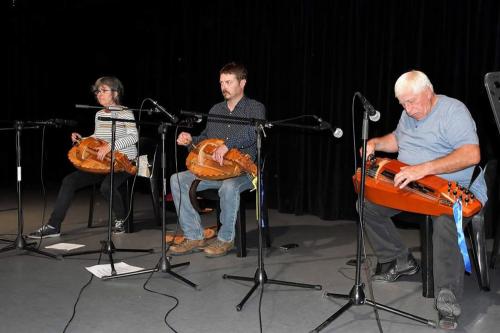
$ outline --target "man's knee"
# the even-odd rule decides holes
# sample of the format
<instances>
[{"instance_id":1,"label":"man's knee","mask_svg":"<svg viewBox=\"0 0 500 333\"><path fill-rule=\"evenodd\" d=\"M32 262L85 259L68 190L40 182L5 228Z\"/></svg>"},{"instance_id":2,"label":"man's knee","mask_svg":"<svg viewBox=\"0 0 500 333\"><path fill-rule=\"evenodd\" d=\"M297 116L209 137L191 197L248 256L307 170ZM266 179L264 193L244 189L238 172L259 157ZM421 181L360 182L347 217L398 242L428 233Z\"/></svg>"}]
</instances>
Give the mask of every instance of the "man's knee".
<instances>
[{"instance_id":1,"label":"man's knee","mask_svg":"<svg viewBox=\"0 0 500 333\"><path fill-rule=\"evenodd\" d=\"M221 199L228 198L239 198L240 193L239 189L234 183L228 182L223 182L222 186L218 189L218 194Z\"/></svg>"},{"instance_id":2,"label":"man's knee","mask_svg":"<svg viewBox=\"0 0 500 333\"><path fill-rule=\"evenodd\" d=\"M433 218L433 232L436 233L446 232L447 233L456 229L455 223L452 217L450 216L439 216Z\"/></svg>"},{"instance_id":3,"label":"man's knee","mask_svg":"<svg viewBox=\"0 0 500 333\"><path fill-rule=\"evenodd\" d=\"M183 186L181 185L186 185L190 186L190 185L195 178L194 175L189 172L185 171L187 172L182 172L176 173L171 175L170 180L170 184L171 188L178 188Z\"/></svg>"}]
</instances>

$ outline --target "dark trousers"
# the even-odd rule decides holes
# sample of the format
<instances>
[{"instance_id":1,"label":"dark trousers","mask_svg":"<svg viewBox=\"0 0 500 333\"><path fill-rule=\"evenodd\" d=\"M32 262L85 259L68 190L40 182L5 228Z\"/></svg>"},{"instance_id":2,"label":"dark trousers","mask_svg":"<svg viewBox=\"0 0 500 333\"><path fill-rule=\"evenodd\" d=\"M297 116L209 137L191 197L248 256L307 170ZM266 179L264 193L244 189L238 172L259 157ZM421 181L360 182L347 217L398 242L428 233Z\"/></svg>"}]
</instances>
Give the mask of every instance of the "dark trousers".
<instances>
[{"instance_id":1,"label":"dark trousers","mask_svg":"<svg viewBox=\"0 0 500 333\"><path fill-rule=\"evenodd\" d=\"M455 222L452 216L444 215L433 217L433 266L435 293L436 296L441 288L447 288L453 291L456 297L460 298L463 292L464 276L465 267L458 243L458 236ZM400 235L391 218L402 211L377 205L365 200L364 216L366 232L379 263L385 263L390 261L404 258L408 255L409 251L402 241ZM464 225L470 220L463 218Z\"/></svg>"},{"instance_id":2,"label":"dark trousers","mask_svg":"<svg viewBox=\"0 0 500 333\"><path fill-rule=\"evenodd\" d=\"M100 188L101 194L107 199L109 199L110 191L110 174L95 174L77 170L74 172L69 174L64 178L60 187L53 211L49 220L48 224L60 231L61 225L77 190L78 190L91 185L101 183ZM130 175L124 172L119 172L114 174L113 185L114 189L113 206L113 210L117 219L125 219L127 212L122 195L117 189L123 184Z\"/></svg>"}]
</instances>

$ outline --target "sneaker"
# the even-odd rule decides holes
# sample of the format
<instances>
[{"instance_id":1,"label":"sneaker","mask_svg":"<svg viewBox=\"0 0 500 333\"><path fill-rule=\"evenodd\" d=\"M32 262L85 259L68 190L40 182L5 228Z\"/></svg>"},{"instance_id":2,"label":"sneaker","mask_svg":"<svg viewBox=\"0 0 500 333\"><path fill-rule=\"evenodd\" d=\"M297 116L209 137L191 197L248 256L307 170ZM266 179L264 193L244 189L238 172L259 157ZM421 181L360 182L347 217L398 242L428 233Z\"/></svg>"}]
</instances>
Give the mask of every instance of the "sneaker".
<instances>
[{"instance_id":1,"label":"sneaker","mask_svg":"<svg viewBox=\"0 0 500 333\"><path fill-rule=\"evenodd\" d=\"M121 234L125 232L125 223L123 220L117 219L115 221L114 227L113 225L112 232L115 234Z\"/></svg>"},{"instance_id":2,"label":"sneaker","mask_svg":"<svg viewBox=\"0 0 500 333\"><path fill-rule=\"evenodd\" d=\"M216 240L209 245L204 249L205 255L208 257L218 257L226 255L228 252L234 248L234 242L226 242L221 240L217 238Z\"/></svg>"},{"instance_id":3,"label":"sneaker","mask_svg":"<svg viewBox=\"0 0 500 333\"><path fill-rule=\"evenodd\" d=\"M454 294L450 289L444 288L439 291L437 298L435 300L435 306L438 311L439 319L439 327L443 329L452 330L456 329L458 325L458 318L461 313L461 308Z\"/></svg>"},{"instance_id":4,"label":"sneaker","mask_svg":"<svg viewBox=\"0 0 500 333\"><path fill-rule=\"evenodd\" d=\"M206 242L204 239L200 240L192 240L185 238L184 239L180 244L177 244L170 246L170 250L172 255L183 255L202 251L205 246L206 246Z\"/></svg>"},{"instance_id":5,"label":"sneaker","mask_svg":"<svg viewBox=\"0 0 500 333\"><path fill-rule=\"evenodd\" d=\"M459 317L461 313L461 308L454 294L451 290L446 288L442 288L439 292L437 297L435 301L435 306L438 311L444 315L448 316L451 315Z\"/></svg>"},{"instance_id":6,"label":"sneaker","mask_svg":"<svg viewBox=\"0 0 500 333\"><path fill-rule=\"evenodd\" d=\"M60 236L60 232L54 227L50 225L43 225L42 227L28 235L29 238L40 239L46 238L59 237Z\"/></svg>"}]
</instances>

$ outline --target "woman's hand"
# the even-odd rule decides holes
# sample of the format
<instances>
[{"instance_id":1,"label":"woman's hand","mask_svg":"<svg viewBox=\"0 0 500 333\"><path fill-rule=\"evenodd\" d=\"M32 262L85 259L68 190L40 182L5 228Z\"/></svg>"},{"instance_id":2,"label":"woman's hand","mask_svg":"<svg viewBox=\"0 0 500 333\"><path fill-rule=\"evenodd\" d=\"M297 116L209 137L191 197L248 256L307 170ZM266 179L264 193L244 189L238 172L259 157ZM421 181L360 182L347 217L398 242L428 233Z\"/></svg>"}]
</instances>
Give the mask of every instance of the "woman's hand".
<instances>
[{"instance_id":1,"label":"woman's hand","mask_svg":"<svg viewBox=\"0 0 500 333\"><path fill-rule=\"evenodd\" d=\"M179 145L186 146L192 143L192 137L189 133L185 132L181 132L178 137L177 140L177 144Z\"/></svg>"},{"instance_id":2,"label":"woman's hand","mask_svg":"<svg viewBox=\"0 0 500 333\"><path fill-rule=\"evenodd\" d=\"M102 160L101 161L105 158L106 154L110 152L111 150L110 144L105 144L97 148L98 152L97 151L97 156L98 160Z\"/></svg>"},{"instance_id":3,"label":"woman's hand","mask_svg":"<svg viewBox=\"0 0 500 333\"><path fill-rule=\"evenodd\" d=\"M80 141L82 137L79 133L75 132L74 131L71 135L71 137L72 143L76 143Z\"/></svg>"}]
</instances>

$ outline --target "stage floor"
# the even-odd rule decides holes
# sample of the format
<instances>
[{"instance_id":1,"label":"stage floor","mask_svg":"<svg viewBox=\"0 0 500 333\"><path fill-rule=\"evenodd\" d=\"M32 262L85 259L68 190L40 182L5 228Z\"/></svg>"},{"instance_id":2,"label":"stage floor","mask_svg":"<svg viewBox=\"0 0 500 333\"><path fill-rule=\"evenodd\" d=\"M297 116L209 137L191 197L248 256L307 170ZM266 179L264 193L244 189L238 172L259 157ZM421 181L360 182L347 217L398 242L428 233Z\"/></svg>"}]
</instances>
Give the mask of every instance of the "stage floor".
<instances>
[{"instance_id":1,"label":"stage floor","mask_svg":"<svg viewBox=\"0 0 500 333\"><path fill-rule=\"evenodd\" d=\"M199 285L198 291L167 273L160 272L104 281L95 277L83 291L78 302L75 315L66 332L155 332L173 332L164 321L165 314L170 311L166 321L178 332L259 332L259 289L250 297L241 311L236 311L235 307L250 289L253 283L221 279L224 274L253 277L258 264L255 210L247 209L247 221L249 249L247 258L238 258L234 252L224 257L209 259L201 253L172 258L171 263L176 264L189 261L190 265L173 269L173 271ZM324 297L325 292L347 294L353 285L356 270L345 263L356 256L356 225L353 220L325 221L313 216L296 216L269 210L273 247L265 250L264 267L269 279L323 285L322 291L286 286L266 284L262 296L261 305L262 331L275 333L309 332L342 307L346 301ZM0 254L0 287L2 298L0 309L0 332L62 332L70 319L80 291L92 276L85 268L98 264L99 254L71 257L59 260L17 249ZM138 193L135 204L135 233L112 236L116 248L152 248L156 251L151 254L121 252L113 254L114 261L146 268L153 268L161 257L161 228L154 222L149 196ZM490 272L492 290L488 292L480 291L474 274L465 277L465 292L458 332L496 332L500 326L500 267ZM375 300L379 303L431 320L437 320L433 299L423 298L420 274L389 284L373 284ZM44 240L40 248L45 251L45 246L61 242L84 244L84 250L99 249L101 240L107 240L106 227L87 229L88 191L77 195L63 225L61 237ZM378 332L375 316L370 305L352 306L321 332ZM16 207L16 192L3 191L1 195L0 220L0 238L12 239L17 230L17 210L5 210ZM383 332L436 332L434 329L412 320L379 310ZM42 195L27 190L24 199L24 235L40 226L43 209ZM418 259L420 255L418 229L401 229L401 233ZM104 225L107 220L107 205L101 198L96 205L96 224ZM167 210L167 228L175 229L175 215ZM55 193L48 193L46 216L50 213ZM295 243L299 246L284 252L278 247L287 243ZM204 225L214 224L213 214L203 216ZM374 267L376 263L368 245L368 258ZM110 263L108 256L101 256L100 264ZM367 298L371 298L368 288L364 288ZM9 242L1 241L0 246L6 246ZM364 270L360 276L366 281Z\"/></svg>"}]
</instances>

